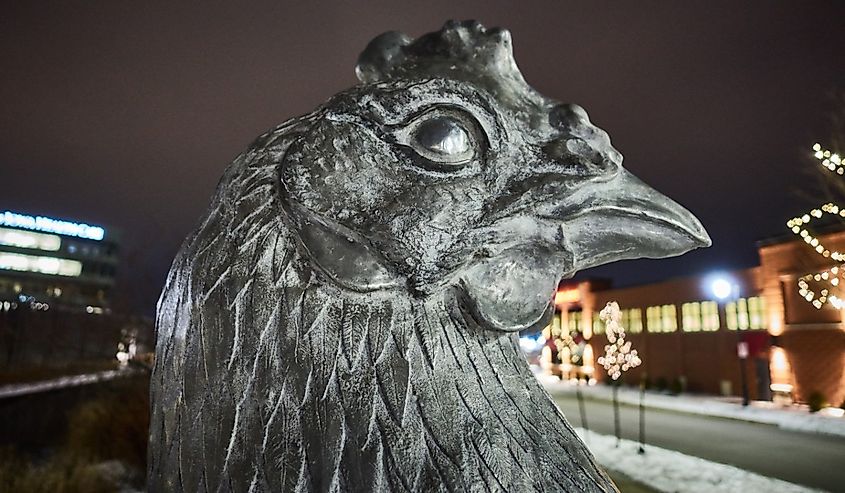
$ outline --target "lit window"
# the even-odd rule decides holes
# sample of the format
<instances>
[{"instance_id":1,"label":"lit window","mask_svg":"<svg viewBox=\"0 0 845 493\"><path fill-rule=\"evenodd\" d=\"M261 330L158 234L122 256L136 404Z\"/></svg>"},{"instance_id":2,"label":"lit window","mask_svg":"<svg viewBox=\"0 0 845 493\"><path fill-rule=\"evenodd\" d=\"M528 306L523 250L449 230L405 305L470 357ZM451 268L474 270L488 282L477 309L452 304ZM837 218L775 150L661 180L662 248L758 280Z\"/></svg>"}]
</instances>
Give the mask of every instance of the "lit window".
<instances>
[{"instance_id":1,"label":"lit window","mask_svg":"<svg viewBox=\"0 0 845 493\"><path fill-rule=\"evenodd\" d=\"M752 329L754 330L765 329L764 323L765 317L765 300L761 297L753 297L749 298L740 298L733 302L726 304L727 327L731 330L745 330Z\"/></svg>"},{"instance_id":2,"label":"lit window","mask_svg":"<svg viewBox=\"0 0 845 493\"><path fill-rule=\"evenodd\" d=\"M749 323L751 329L764 329L765 311L765 301L763 297L752 297L748 299Z\"/></svg>"},{"instance_id":3,"label":"lit window","mask_svg":"<svg viewBox=\"0 0 845 493\"><path fill-rule=\"evenodd\" d=\"M702 328L701 303L697 302L691 302L682 304L682 327L684 332L699 332Z\"/></svg>"},{"instance_id":4,"label":"lit window","mask_svg":"<svg viewBox=\"0 0 845 493\"><path fill-rule=\"evenodd\" d=\"M593 334L604 334L606 326L604 322L600 319L599 312L593 312L592 323L593 328L592 329Z\"/></svg>"},{"instance_id":5,"label":"lit window","mask_svg":"<svg viewBox=\"0 0 845 493\"><path fill-rule=\"evenodd\" d=\"M726 315L726 325L729 330L738 330L737 311L737 304L734 302L730 302L725 305Z\"/></svg>"},{"instance_id":6,"label":"lit window","mask_svg":"<svg viewBox=\"0 0 845 493\"><path fill-rule=\"evenodd\" d=\"M647 321L647 328L649 332L674 332L677 328L676 310L675 305L663 305L659 306L651 306L646 309Z\"/></svg>"},{"instance_id":7,"label":"lit window","mask_svg":"<svg viewBox=\"0 0 845 493\"><path fill-rule=\"evenodd\" d=\"M50 251L58 251L61 245L61 238L56 235L47 234L4 228L0 228L0 245L31 249L36 249Z\"/></svg>"},{"instance_id":8,"label":"lit window","mask_svg":"<svg viewBox=\"0 0 845 493\"><path fill-rule=\"evenodd\" d=\"M561 319L562 313L555 313L552 319L551 324L547 327L549 331L548 337L544 336L544 337L549 338L556 339L561 337Z\"/></svg>"},{"instance_id":9,"label":"lit window","mask_svg":"<svg viewBox=\"0 0 845 493\"><path fill-rule=\"evenodd\" d=\"M677 328L677 316L676 309L675 305L663 305L661 308L662 312L663 326L663 332L674 332Z\"/></svg>"},{"instance_id":10,"label":"lit window","mask_svg":"<svg viewBox=\"0 0 845 493\"><path fill-rule=\"evenodd\" d=\"M575 312L568 312L568 319L569 329L570 333L580 332L582 327L582 312L579 311Z\"/></svg>"},{"instance_id":11,"label":"lit window","mask_svg":"<svg viewBox=\"0 0 845 493\"><path fill-rule=\"evenodd\" d=\"M739 298L736 303L737 307L737 314L738 328L741 330L747 330L749 327L749 318L747 300L744 298Z\"/></svg>"},{"instance_id":12,"label":"lit window","mask_svg":"<svg viewBox=\"0 0 845 493\"><path fill-rule=\"evenodd\" d=\"M642 310L638 308L634 308L633 309L623 310L623 315L624 326L628 333L642 333Z\"/></svg>"},{"instance_id":13,"label":"lit window","mask_svg":"<svg viewBox=\"0 0 845 493\"><path fill-rule=\"evenodd\" d=\"M682 324L684 332L713 331L718 330L720 323L717 303L713 301L704 301L702 302L696 302L684 303L682 306Z\"/></svg>"},{"instance_id":14,"label":"lit window","mask_svg":"<svg viewBox=\"0 0 845 493\"><path fill-rule=\"evenodd\" d=\"M660 306L651 306L646 308L647 324L647 328L649 332L660 332L662 328L662 321L660 315Z\"/></svg>"},{"instance_id":15,"label":"lit window","mask_svg":"<svg viewBox=\"0 0 845 493\"><path fill-rule=\"evenodd\" d=\"M0 253L0 269L56 275L67 276L80 276L82 269L82 264L78 261L49 257L27 255L8 253Z\"/></svg>"},{"instance_id":16,"label":"lit window","mask_svg":"<svg viewBox=\"0 0 845 493\"><path fill-rule=\"evenodd\" d=\"M701 305L702 329L706 331L717 331L721 325L718 310L718 304L714 301L703 301Z\"/></svg>"}]
</instances>

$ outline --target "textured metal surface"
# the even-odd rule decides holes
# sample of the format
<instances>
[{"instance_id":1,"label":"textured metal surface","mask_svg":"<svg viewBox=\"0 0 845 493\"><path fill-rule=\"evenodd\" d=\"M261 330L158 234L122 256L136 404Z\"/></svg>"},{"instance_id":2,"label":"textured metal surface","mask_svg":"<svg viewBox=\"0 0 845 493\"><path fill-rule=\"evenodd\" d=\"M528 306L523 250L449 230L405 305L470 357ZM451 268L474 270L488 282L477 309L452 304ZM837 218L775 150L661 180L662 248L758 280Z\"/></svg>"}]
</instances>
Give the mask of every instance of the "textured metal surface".
<instances>
[{"instance_id":1,"label":"textured metal surface","mask_svg":"<svg viewBox=\"0 0 845 493\"><path fill-rule=\"evenodd\" d=\"M558 280L586 267L626 258L672 256L710 243L695 217L626 172L606 133L591 124L584 109L545 98L526 84L513 61L508 31L455 22L416 40L395 32L379 36L365 49L356 68L361 84L337 95L311 113L289 121L263 135L227 169L206 218L176 257L159 305L157 359L153 376L149 482L151 491L609 491L616 490L530 372L517 343L517 330L545 324Z\"/></svg>"}]
</instances>

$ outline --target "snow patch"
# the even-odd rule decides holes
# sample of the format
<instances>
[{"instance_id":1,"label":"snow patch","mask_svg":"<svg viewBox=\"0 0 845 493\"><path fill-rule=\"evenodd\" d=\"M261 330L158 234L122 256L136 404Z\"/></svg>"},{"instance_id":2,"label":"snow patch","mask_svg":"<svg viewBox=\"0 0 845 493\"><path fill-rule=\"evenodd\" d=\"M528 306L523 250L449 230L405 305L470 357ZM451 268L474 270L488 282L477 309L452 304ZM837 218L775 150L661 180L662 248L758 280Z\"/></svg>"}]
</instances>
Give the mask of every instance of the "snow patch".
<instances>
[{"instance_id":1,"label":"snow patch","mask_svg":"<svg viewBox=\"0 0 845 493\"><path fill-rule=\"evenodd\" d=\"M706 493L732 493L741 491L775 493L794 493L818 491L781 480L763 476L727 465L709 461L670 450L648 445L644 454L638 454L638 443L628 440L621 440L618 447L615 437L598 434L576 427L577 432L585 442L599 463L607 469L622 473L636 481L663 492Z\"/></svg>"}]
</instances>

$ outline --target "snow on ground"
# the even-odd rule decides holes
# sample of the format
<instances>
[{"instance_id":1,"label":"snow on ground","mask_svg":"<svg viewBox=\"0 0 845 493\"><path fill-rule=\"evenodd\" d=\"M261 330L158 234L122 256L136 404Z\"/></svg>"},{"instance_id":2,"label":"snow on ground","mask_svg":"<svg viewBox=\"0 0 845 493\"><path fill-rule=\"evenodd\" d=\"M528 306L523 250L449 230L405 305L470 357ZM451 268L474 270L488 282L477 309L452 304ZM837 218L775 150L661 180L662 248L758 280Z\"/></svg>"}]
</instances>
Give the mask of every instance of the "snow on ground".
<instances>
[{"instance_id":1,"label":"snow on ground","mask_svg":"<svg viewBox=\"0 0 845 493\"><path fill-rule=\"evenodd\" d=\"M785 408L777 407L770 402L755 401L745 408L740 403L713 396L701 396L684 394L675 396L648 391L645 396L646 407L675 411L775 425L783 429L840 436L845 436L845 417L838 417L816 413L811 414L804 408ZM575 386L567 382L562 382L555 377L541 374L536 376L551 394L575 393ZM604 385L580 386L585 397L600 400L612 401L612 387ZM637 389L620 387L618 391L619 403L638 406L641 392Z\"/></svg>"},{"instance_id":2,"label":"snow on ground","mask_svg":"<svg viewBox=\"0 0 845 493\"><path fill-rule=\"evenodd\" d=\"M663 492L704 493L741 492L790 493L818 491L784 481L759 475L731 466L714 462L653 446L647 445L645 454L638 454L638 443L628 440L621 440L618 447L616 438L587 431L581 428L575 428L602 466L610 470L619 472L638 482Z\"/></svg>"}]
</instances>

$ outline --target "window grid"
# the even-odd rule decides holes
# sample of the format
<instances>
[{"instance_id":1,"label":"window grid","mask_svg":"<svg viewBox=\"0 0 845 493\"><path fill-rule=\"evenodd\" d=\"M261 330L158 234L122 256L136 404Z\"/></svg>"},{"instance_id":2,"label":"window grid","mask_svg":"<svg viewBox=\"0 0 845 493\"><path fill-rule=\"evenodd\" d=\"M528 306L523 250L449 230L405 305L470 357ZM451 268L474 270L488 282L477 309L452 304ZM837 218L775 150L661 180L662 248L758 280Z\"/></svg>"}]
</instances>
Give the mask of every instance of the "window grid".
<instances>
[{"instance_id":1,"label":"window grid","mask_svg":"<svg viewBox=\"0 0 845 493\"><path fill-rule=\"evenodd\" d=\"M627 332L632 333L641 333L643 328L642 321L642 310L638 308L623 310L623 316L624 326Z\"/></svg>"},{"instance_id":2,"label":"window grid","mask_svg":"<svg viewBox=\"0 0 845 493\"><path fill-rule=\"evenodd\" d=\"M720 322L717 303L713 301L703 301L701 302L690 302L682 304L682 327L684 332L714 331L718 330L720 326Z\"/></svg>"},{"instance_id":3,"label":"window grid","mask_svg":"<svg viewBox=\"0 0 845 493\"><path fill-rule=\"evenodd\" d=\"M674 332L677 328L677 311L675 305L664 305L661 307L663 323L663 328L664 332Z\"/></svg>"},{"instance_id":4,"label":"window grid","mask_svg":"<svg viewBox=\"0 0 845 493\"><path fill-rule=\"evenodd\" d=\"M702 329L705 331L717 331L721 325L719 316L718 305L715 301L705 301L701 303Z\"/></svg>"},{"instance_id":5,"label":"window grid","mask_svg":"<svg viewBox=\"0 0 845 493\"><path fill-rule=\"evenodd\" d=\"M701 303L697 302L690 302L682 304L682 327L684 332L699 332L702 328Z\"/></svg>"},{"instance_id":6,"label":"window grid","mask_svg":"<svg viewBox=\"0 0 845 493\"><path fill-rule=\"evenodd\" d=\"M726 313L726 325L729 330L758 330L765 329L765 300L761 297L753 297L749 298L739 298L734 302L730 302L725 305Z\"/></svg>"},{"instance_id":7,"label":"window grid","mask_svg":"<svg viewBox=\"0 0 845 493\"><path fill-rule=\"evenodd\" d=\"M647 318L647 329L649 332L662 333L667 333L677 331L676 306L671 305L661 305L648 307L646 310Z\"/></svg>"}]
</instances>

